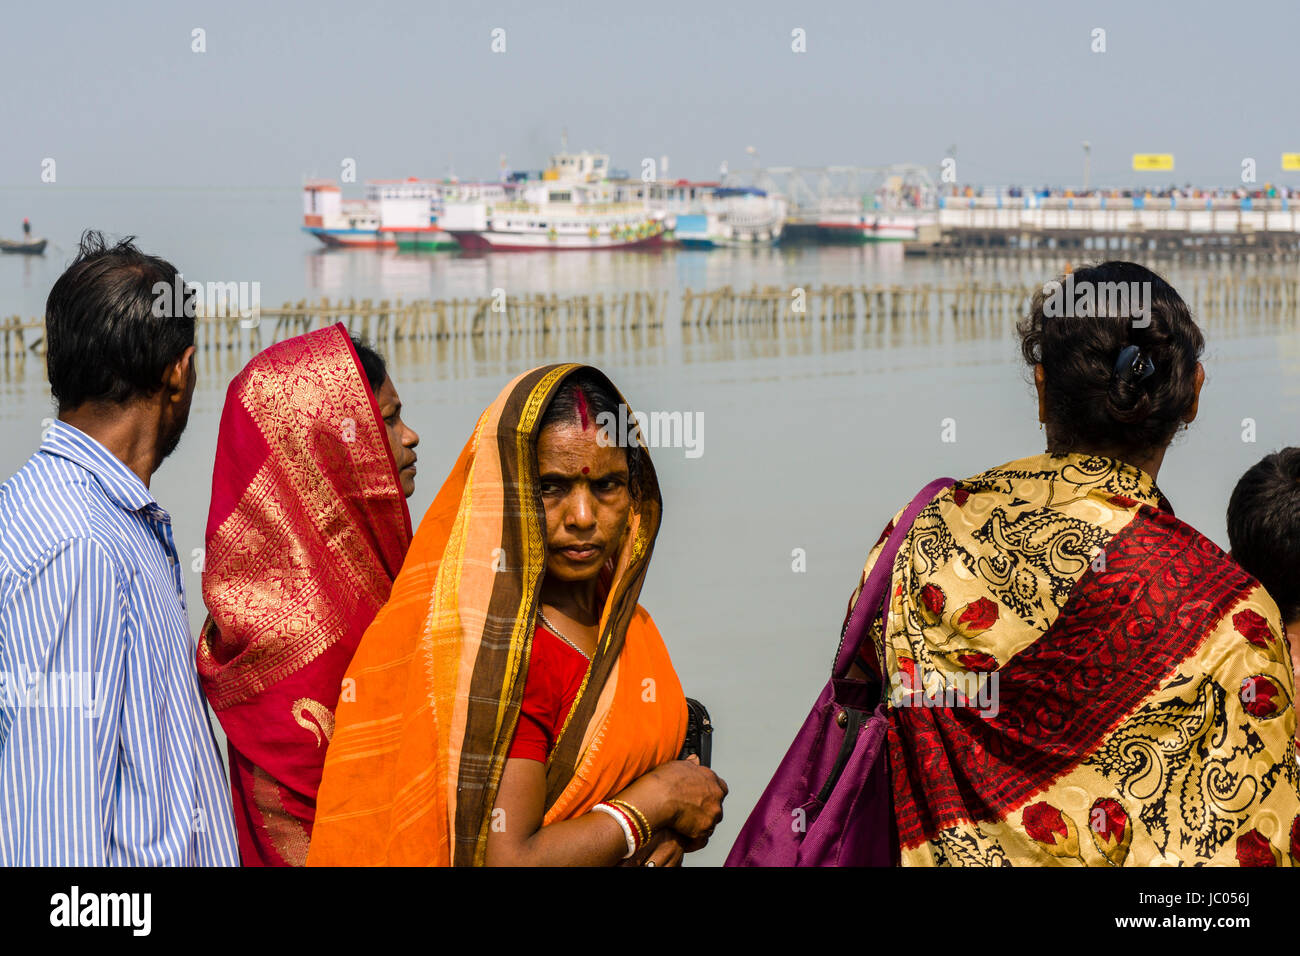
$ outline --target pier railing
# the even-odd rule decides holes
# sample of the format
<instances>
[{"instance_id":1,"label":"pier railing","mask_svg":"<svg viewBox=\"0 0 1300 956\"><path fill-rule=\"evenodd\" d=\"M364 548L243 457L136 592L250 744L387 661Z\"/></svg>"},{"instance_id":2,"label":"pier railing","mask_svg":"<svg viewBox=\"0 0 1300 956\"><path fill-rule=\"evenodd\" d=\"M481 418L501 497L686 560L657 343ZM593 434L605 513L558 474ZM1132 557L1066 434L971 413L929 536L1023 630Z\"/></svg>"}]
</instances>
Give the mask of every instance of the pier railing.
<instances>
[{"instance_id":1,"label":"pier railing","mask_svg":"<svg viewBox=\"0 0 1300 956\"><path fill-rule=\"evenodd\" d=\"M945 209L1039 209L1049 210L1070 209L1141 209L1150 210L1209 209L1224 211L1243 209L1250 211L1286 211L1294 207L1298 200L1282 196L1261 198L1212 196L1190 197L1174 196L1122 195L1056 196L1045 197L997 195L979 196L945 196L938 199L938 207Z\"/></svg>"},{"instance_id":2,"label":"pier railing","mask_svg":"<svg viewBox=\"0 0 1300 956\"><path fill-rule=\"evenodd\" d=\"M1247 234L1300 235L1300 204L1286 198L1255 199L1158 197L1091 197L1028 197L944 197L937 214L939 228L944 232L1033 233L1128 236L1146 233L1186 237Z\"/></svg>"}]
</instances>

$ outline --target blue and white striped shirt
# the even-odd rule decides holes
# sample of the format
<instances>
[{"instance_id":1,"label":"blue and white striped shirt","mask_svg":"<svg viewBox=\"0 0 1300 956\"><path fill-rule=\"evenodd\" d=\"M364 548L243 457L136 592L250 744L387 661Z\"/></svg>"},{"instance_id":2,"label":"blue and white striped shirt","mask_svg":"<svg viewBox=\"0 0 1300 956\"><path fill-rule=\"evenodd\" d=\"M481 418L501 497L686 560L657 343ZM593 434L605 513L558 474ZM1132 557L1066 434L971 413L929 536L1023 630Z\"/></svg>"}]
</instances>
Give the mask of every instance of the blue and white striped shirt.
<instances>
[{"instance_id":1,"label":"blue and white striped shirt","mask_svg":"<svg viewBox=\"0 0 1300 956\"><path fill-rule=\"evenodd\" d=\"M231 799L197 675L181 571L169 518L137 476L101 444L67 423L54 422L37 453L0 490L0 865L238 865Z\"/></svg>"}]
</instances>

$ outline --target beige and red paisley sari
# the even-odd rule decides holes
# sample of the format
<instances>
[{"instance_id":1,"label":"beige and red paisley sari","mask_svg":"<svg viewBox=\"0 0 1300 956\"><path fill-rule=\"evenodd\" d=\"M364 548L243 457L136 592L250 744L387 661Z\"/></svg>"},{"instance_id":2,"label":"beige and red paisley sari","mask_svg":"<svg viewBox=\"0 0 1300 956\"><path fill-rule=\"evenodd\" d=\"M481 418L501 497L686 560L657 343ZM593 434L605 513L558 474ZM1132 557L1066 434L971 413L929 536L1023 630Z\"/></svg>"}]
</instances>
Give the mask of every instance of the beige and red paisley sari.
<instances>
[{"instance_id":1,"label":"beige and red paisley sari","mask_svg":"<svg viewBox=\"0 0 1300 956\"><path fill-rule=\"evenodd\" d=\"M1279 611L1267 592L1209 540L1178 519L1147 473L1110 458L1040 455L997 467L945 490L921 513L896 557L885 634L877 622L868 667L886 667L892 689L888 743L901 862L905 865L1300 865L1300 794L1297 781L1293 674Z\"/></svg>"},{"instance_id":2,"label":"beige and red paisley sari","mask_svg":"<svg viewBox=\"0 0 1300 956\"><path fill-rule=\"evenodd\" d=\"M321 773L343 675L363 633L387 598L411 539L410 520L379 411L344 326L338 325L277 343L253 358L229 388L220 426L207 533L203 594L209 613L196 653L201 684L227 736L234 810L244 865L304 865Z\"/></svg>"}]
</instances>

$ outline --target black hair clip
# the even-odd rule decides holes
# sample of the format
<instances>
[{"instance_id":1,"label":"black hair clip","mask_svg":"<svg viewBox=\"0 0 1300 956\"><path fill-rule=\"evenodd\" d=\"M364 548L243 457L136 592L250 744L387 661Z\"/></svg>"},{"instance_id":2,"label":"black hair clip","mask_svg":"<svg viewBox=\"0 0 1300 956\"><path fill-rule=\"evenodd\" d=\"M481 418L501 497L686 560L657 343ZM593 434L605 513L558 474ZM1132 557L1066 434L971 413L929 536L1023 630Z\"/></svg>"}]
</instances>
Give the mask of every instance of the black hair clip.
<instances>
[{"instance_id":1,"label":"black hair clip","mask_svg":"<svg viewBox=\"0 0 1300 956\"><path fill-rule=\"evenodd\" d=\"M1119 377L1127 383L1134 384L1143 381L1155 373L1155 365L1151 358L1143 354L1138 345L1128 345L1120 353L1115 365L1113 374Z\"/></svg>"}]
</instances>

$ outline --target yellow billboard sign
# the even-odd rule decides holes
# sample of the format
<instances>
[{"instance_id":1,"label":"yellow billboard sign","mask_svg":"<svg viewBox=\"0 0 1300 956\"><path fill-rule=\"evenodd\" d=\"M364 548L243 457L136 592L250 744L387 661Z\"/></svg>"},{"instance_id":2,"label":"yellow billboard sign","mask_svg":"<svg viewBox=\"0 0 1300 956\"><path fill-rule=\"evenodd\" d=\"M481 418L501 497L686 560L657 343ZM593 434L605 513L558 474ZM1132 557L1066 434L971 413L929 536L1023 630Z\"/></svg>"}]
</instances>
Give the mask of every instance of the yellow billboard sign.
<instances>
[{"instance_id":1,"label":"yellow billboard sign","mask_svg":"<svg viewBox=\"0 0 1300 956\"><path fill-rule=\"evenodd\" d=\"M1284 153L1282 156L1282 170L1300 170L1300 153Z\"/></svg>"},{"instance_id":2,"label":"yellow billboard sign","mask_svg":"<svg viewBox=\"0 0 1300 956\"><path fill-rule=\"evenodd\" d=\"M1172 171L1174 167L1174 159L1173 154L1140 154L1133 154L1132 168L1137 171Z\"/></svg>"}]
</instances>

